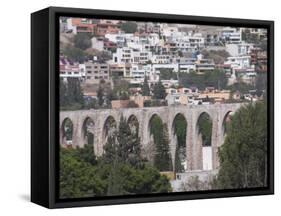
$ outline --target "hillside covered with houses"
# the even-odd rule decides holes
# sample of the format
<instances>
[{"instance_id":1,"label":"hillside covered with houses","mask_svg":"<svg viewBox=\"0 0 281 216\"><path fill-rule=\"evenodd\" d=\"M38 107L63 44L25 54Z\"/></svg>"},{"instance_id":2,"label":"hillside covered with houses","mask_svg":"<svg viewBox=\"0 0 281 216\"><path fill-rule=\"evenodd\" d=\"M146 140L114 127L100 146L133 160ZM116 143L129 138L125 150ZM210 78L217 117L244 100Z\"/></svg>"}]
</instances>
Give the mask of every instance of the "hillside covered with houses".
<instances>
[{"instance_id":1,"label":"hillside covered with houses","mask_svg":"<svg viewBox=\"0 0 281 216\"><path fill-rule=\"evenodd\" d=\"M222 103L252 101L262 100L265 96L267 71L267 31L263 29L205 26L181 24L173 24L109 20L60 17L60 53L61 105L62 109L88 109L140 107L176 105Z\"/></svg>"}]
</instances>

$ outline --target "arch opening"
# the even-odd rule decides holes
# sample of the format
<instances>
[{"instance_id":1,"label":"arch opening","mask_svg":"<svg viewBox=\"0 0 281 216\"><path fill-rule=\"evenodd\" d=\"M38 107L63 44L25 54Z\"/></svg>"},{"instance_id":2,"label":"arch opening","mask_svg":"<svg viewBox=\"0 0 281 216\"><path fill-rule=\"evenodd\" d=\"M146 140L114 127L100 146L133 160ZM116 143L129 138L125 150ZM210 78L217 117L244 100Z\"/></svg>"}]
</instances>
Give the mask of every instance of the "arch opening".
<instances>
[{"instance_id":1,"label":"arch opening","mask_svg":"<svg viewBox=\"0 0 281 216\"><path fill-rule=\"evenodd\" d=\"M111 116L109 116L105 121L103 128L103 135L104 141L107 141L107 138L113 136L116 131L117 127L117 123L115 119Z\"/></svg>"},{"instance_id":2,"label":"arch opening","mask_svg":"<svg viewBox=\"0 0 281 216\"><path fill-rule=\"evenodd\" d=\"M186 143L187 127L187 123L186 119L183 114L179 113L175 116L172 126L173 135L175 136L176 140L175 162L175 172L179 173L180 172L184 172L187 170L187 166Z\"/></svg>"},{"instance_id":3,"label":"arch opening","mask_svg":"<svg viewBox=\"0 0 281 216\"><path fill-rule=\"evenodd\" d=\"M212 130L213 124L212 120L210 116L207 112L202 112L204 113L201 113L197 121L197 123L196 128L197 126L198 143L196 143L200 146L202 158L202 169L205 170L212 170L213 168L213 158L212 139Z\"/></svg>"},{"instance_id":4,"label":"arch opening","mask_svg":"<svg viewBox=\"0 0 281 216\"><path fill-rule=\"evenodd\" d=\"M95 125L93 120L89 117L88 117L84 120L82 128L82 136L84 140L84 144L93 145L94 145L94 127Z\"/></svg>"},{"instance_id":5,"label":"arch opening","mask_svg":"<svg viewBox=\"0 0 281 216\"><path fill-rule=\"evenodd\" d=\"M231 119L234 113L233 111L228 111L225 115L223 119L222 126L222 132L224 139L225 137L226 136L229 129L229 125L231 121Z\"/></svg>"},{"instance_id":6,"label":"arch opening","mask_svg":"<svg viewBox=\"0 0 281 216\"><path fill-rule=\"evenodd\" d=\"M73 143L73 124L71 120L69 119L71 118L65 118L62 123L61 127L62 143L60 144L67 145L72 145Z\"/></svg>"},{"instance_id":7,"label":"arch opening","mask_svg":"<svg viewBox=\"0 0 281 216\"><path fill-rule=\"evenodd\" d=\"M153 147L151 152L152 154L152 159L154 166L160 170L161 171L171 171L173 170L171 154L169 144L169 138L167 125L163 123L162 119L156 114L154 114L150 119L148 128L149 128L150 135L152 139L152 143L151 144Z\"/></svg>"},{"instance_id":8,"label":"arch opening","mask_svg":"<svg viewBox=\"0 0 281 216\"><path fill-rule=\"evenodd\" d=\"M132 133L137 134L139 133L139 122L136 116L135 115L131 115L128 119L127 121L129 126Z\"/></svg>"}]
</instances>

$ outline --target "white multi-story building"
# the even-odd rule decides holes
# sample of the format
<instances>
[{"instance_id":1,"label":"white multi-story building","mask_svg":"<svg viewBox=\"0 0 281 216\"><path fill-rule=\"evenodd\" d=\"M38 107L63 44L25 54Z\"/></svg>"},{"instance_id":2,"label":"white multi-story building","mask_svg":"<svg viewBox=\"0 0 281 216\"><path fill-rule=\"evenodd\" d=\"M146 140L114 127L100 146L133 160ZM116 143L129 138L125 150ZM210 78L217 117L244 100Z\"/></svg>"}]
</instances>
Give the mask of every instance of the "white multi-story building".
<instances>
[{"instance_id":1,"label":"white multi-story building","mask_svg":"<svg viewBox=\"0 0 281 216\"><path fill-rule=\"evenodd\" d=\"M109 39L108 40L113 42L117 44L118 47L122 47L127 46L128 41L129 42L133 42L137 44L139 42L139 38L133 34L125 33L120 33L116 34L105 34L105 38Z\"/></svg>"},{"instance_id":2,"label":"white multi-story building","mask_svg":"<svg viewBox=\"0 0 281 216\"><path fill-rule=\"evenodd\" d=\"M83 64L79 64L78 62L74 62L70 61L67 59L63 57L61 58L60 59L60 77L64 79L65 80L68 78L72 77L73 78L77 78L81 80L85 77L85 64L83 67Z\"/></svg>"},{"instance_id":3,"label":"white multi-story building","mask_svg":"<svg viewBox=\"0 0 281 216\"><path fill-rule=\"evenodd\" d=\"M169 44L170 50L171 51L173 52L179 50L183 52L191 52L204 47L204 37L200 34L187 34L184 32L179 32L169 37L168 36L168 40L167 44Z\"/></svg>"},{"instance_id":4,"label":"white multi-story building","mask_svg":"<svg viewBox=\"0 0 281 216\"><path fill-rule=\"evenodd\" d=\"M167 64L171 63L171 56L169 55L153 55L151 59L152 63L155 64Z\"/></svg>"},{"instance_id":5,"label":"white multi-story building","mask_svg":"<svg viewBox=\"0 0 281 216\"><path fill-rule=\"evenodd\" d=\"M122 47L124 48L117 48L116 53L113 54L113 62L116 63L131 63L144 64L148 62L151 58L152 55L151 52L146 51L142 51L126 47Z\"/></svg>"},{"instance_id":6,"label":"white multi-story building","mask_svg":"<svg viewBox=\"0 0 281 216\"><path fill-rule=\"evenodd\" d=\"M241 29L234 28L230 27L226 27L222 29L221 35L222 39L224 39L226 43L234 44L238 44L242 42L242 34Z\"/></svg>"},{"instance_id":7,"label":"white multi-story building","mask_svg":"<svg viewBox=\"0 0 281 216\"><path fill-rule=\"evenodd\" d=\"M159 81L159 73L153 71L152 65L151 64L143 65L137 64L133 64L131 69L130 78L130 83L139 84L140 84L144 82L145 77L147 77L149 83L155 83Z\"/></svg>"},{"instance_id":8,"label":"white multi-story building","mask_svg":"<svg viewBox=\"0 0 281 216\"><path fill-rule=\"evenodd\" d=\"M104 42L103 38L93 37L91 40L92 44L92 48L97 50L100 51L104 51Z\"/></svg>"},{"instance_id":9,"label":"white multi-story building","mask_svg":"<svg viewBox=\"0 0 281 216\"><path fill-rule=\"evenodd\" d=\"M187 63L185 64L179 64L179 71L182 72L190 73L192 71L196 71L196 65L193 63Z\"/></svg>"},{"instance_id":10,"label":"white multi-story building","mask_svg":"<svg viewBox=\"0 0 281 216\"><path fill-rule=\"evenodd\" d=\"M226 62L223 64L228 65L230 65L230 67L232 71L231 75L229 78L229 84L232 84L236 82L237 80L237 78L241 78L241 80L247 83L252 83L253 81L253 79L252 78L256 76L256 72L254 70L254 65L251 65L251 56L238 56L234 57L228 57Z\"/></svg>"},{"instance_id":11,"label":"white multi-story building","mask_svg":"<svg viewBox=\"0 0 281 216\"><path fill-rule=\"evenodd\" d=\"M226 62L224 62L224 64L228 64L231 65L232 68L249 68L250 66L251 60L251 56L245 55L247 56L242 56L228 57Z\"/></svg>"},{"instance_id":12,"label":"white multi-story building","mask_svg":"<svg viewBox=\"0 0 281 216\"><path fill-rule=\"evenodd\" d=\"M179 64L175 63L172 63L168 64L154 64L153 63L152 68L154 72L159 71L162 69L168 69L173 71L174 72L178 72L179 68Z\"/></svg>"},{"instance_id":13,"label":"white multi-story building","mask_svg":"<svg viewBox=\"0 0 281 216\"><path fill-rule=\"evenodd\" d=\"M176 34L177 34L178 30L178 29L177 27L165 26L163 27L162 27L160 31L161 31L162 35L166 37L170 37Z\"/></svg>"},{"instance_id":14,"label":"white multi-story building","mask_svg":"<svg viewBox=\"0 0 281 216\"><path fill-rule=\"evenodd\" d=\"M241 42L243 43L237 44L226 44L226 51L232 56L243 56L248 55L250 54L252 49L254 48L254 45L253 44L245 43Z\"/></svg>"}]
</instances>

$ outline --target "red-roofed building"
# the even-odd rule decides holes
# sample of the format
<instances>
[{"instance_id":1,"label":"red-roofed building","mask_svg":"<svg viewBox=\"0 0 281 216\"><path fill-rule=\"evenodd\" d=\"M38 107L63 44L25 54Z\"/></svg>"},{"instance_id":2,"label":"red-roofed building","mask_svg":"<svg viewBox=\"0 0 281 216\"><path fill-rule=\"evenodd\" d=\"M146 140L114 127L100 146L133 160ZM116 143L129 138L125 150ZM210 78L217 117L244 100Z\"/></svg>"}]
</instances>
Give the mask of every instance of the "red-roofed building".
<instances>
[{"instance_id":1,"label":"red-roofed building","mask_svg":"<svg viewBox=\"0 0 281 216\"><path fill-rule=\"evenodd\" d=\"M118 24L113 23L109 22L111 23L101 23L97 24L95 33L97 34L95 35L101 36L105 36L105 34L117 34L120 30L120 28Z\"/></svg>"},{"instance_id":2,"label":"red-roofed building","mask_svg":"<svg viewBox=\"0 0 281 216\"><path fill-rule=\"evenodd\" d=\"M81 18L69 18L67 21L67 29L72 31L74 34L81 33L88 33L93 34L95 32L96 24L93 24L91 19Z\"/></svg>"}]
</instances>

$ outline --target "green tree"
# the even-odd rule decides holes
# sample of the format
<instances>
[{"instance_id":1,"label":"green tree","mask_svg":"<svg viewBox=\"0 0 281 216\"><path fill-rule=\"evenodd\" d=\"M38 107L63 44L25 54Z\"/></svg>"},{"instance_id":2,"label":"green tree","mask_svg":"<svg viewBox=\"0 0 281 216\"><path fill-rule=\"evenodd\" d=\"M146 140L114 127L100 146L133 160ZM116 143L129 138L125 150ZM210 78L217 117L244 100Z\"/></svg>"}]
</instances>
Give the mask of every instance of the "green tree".
<instances>
[{"instance_id":1,"label":"green tree","mask_svg":"<svg viewBox=\"0 0 281 216\"><path fill-rule=\"evenodd\" d=\"M153 93L153 98L156 99L165 99L166 95L165 87L164 86L161 81L160 79L159 82L154 86Z\"/></svg>"},{"instance_id":2,"label":"green tree","mask_svg":"<svg viewBox=\"0 0 281 216\"><path fill-rule=\"evenodd\" d=\"M137 30L137 24L135 22L127 21L129 22L125 22L121 24L121 30L122 30L126 33L135 33Z\"/></svg>"},{"instance_id":3,"label":"green tree","mask_svg":"<svg viewBox=\"0 0 281 216\"><path fill-rule=\"evenodd\" d=\"M97 92L98 105L101 107L103 106L104 102L104 91L102 87L100 85Z\"/></svg>"},{"instance_id":4,"label":"green tree","mask_svg":"<svg viewBox=\"0 0 281 216\"><path fill-rule=\"evenodd\" d=\"M74 62L79 62L81 63L85 61L86 57L86 55L84 51L78 48L72 46L68 46L62 50L62 54L63 54L70 60Z\"/></svg>"},{"instance_id":5,"label":"green tree","mask_svg":"<svg viewBox=\"0 0 281 216\"><path fill-rule=\"evenodd\" d=\"M73 78L71 77L67 79L68 85L68 97L69 97L71 102L75 103L79 103L83 104L84 100L83 97L83 93L81 87L80 82L78 78Z\"/></svg>"},{"instance_id":6,"label":"green tree","mask_svg":"<svg viewBox=\"0 0 281 216\"><path fill-rule=\"evenodd\" d=\"M178 78L177 73L172 70L174 69L165 68L161 68L160 71L160 79L163 80L169 80L173 79L176 80Z\"/></svg>"},{"instance_id":7,"label":"green tree","mask_svg":"<svg viewBox=\"0 0 281 216\"><path fill-rule=\"evenodd\" d=\"M217 187L225 189L226 188L241 188L262 187L267 186L267 107L265 102L258 102L249 104L241 108L232 116L231 120L224 144L222 146L219 151L220 164L220 168L217 180Z\"/></svg>"},{"instance_id":8,"label":"green tree","mask_svg":"<svg viewBox=\"0 0 281 216\"><path fill-rule=\"evenodd\" d=\"M179 84L185 87L196 86L200 90L205 90L206 87L213 87L217 89L225 89L227 85L227 78L224 72L220 70L215 69L214 71L207 72L203 74L199 74L195 72L185 73L181 72L180 74L179 72Z\"/></svg>"},{"instance_id":9,"label":"green tree","mask_svg":"<svg viewBox=\"0 0 281 216\"><path fill-rule=\"evenodd\" d=\"M85 197L100 196L106 193L107 186L100 177L96 175L96 167L94 167L90 164L77 157L77 150L73 149L67 149L61 148L60 151L60 198L80 198Z\"/></svg>"},{"instance_id":10,"label":"green tree","mask_svg":"<svg viewBox=\"0 0 281 216\"><path fill-rule=\"evenodd\" d=\"M126 119L122 116L121 117L117 134L118 150L118 155L120 159L123 163L129 164L133 166L140 166L141 158L141 154L140 156L141 150L140 143L140 139L138 135L138 128L136 132L132 131Z\"/></svg>"},{"instance_id":11,"label":"green tree","mask_svg":"<svg viewBox=\"0 0 281 216\"><path fill-rule=\"evenodd\" d=\"M81 160L92 165L96 165L97 164L97 160L94 150L94 146L89 144L85 144L83 148L78 147L76 152L76 155L75 155L78 160Z\"/></svg>"},{"instance_id":12,"label":"green tree","mask_svg":"<svg viewBox=\"0 0 281 216\"><path fill-rule=\"evenodd\" d=\"M148 165L142 160L141 155L141 151L139 139L137 131L131 130L129 125L125 118L121 117L120 123L118 129L114 135L108 138L106 145L104 147L104 153L102 157L102 161L110 167L104 168L109 172L104 176L108 176L107 180L108 182L107 195L116 195L131 194L159 192L167 192L171 191L171 187L167 177L160 175L158 170Z\"/></svg>"},{"instance_id":13,"label":"green tree","mask_svg":"<svg viewBox=\"0 0 281 216\"><path fill-rule=\"evenodd\" d=\"M68 105L69 101L68 102L67 91L67 84L62 80L64 79L60 79L60 106L64 106Z\"/></svg>"},{"instance_id":14,"label":"green tree","mask_svg":"<svg viewBox=\"0 0 281 216\"><path fill-rule=\"evenodd\" d=\"M150 96L150 89L148 83L147 76L145 76L144 82L142 86L142 95L145 96Z\"/></svg>"},{"instance_id":15,"label":"green tree","mask_svg":"<svg viewBox=\"0 0 281 216\"><path fill-rule=\"evenodd\" d=\"M91 47L92 45L92 44L91 40L90 35L89 35L85 33L79 33L74 36L74 45L77 49L78 48L82 50L85 50Z\"/></svg>"},{"instance_id":16,"label":"green tree","mask_svg":"<svg viewBox=\"0 0 281 216\"><path fill-rule=\"evenodd\" d=\"M211 146L212 132L212 121L210 117L207 113L202 113L198 120L198 131L202 136L202 145L205 146Z\"/></svg>"},{"instance_id":17,"label":"green tree","mask_svg":"<svg viewBox=\"0 0 281 216\"><path fill-rule=\"evenodd\" d=\"M166 124L163 124L162 120L158 116L154 116L152 120L151 121L151 126L150 133L152 134L154 142L155 147L154 152L154 166L161 171L171 171L172 169L172 164L169 146L169 143L168 132Z\"/></svg>"},{"instance_id":18,"label":"green tree","mask_svg":"<svg viewBox=\"0 0 281 216\"><path fill-rule=\"evenodd\" d=\"M245 94L249 92L249 90L251 90L255 89L255 87L249 84L247 84L242 82L238 82L236 83L235 83L227 87L227 89L231 90L231 92L239 91L240 93Z\"/></svg>"}]
</instances>

